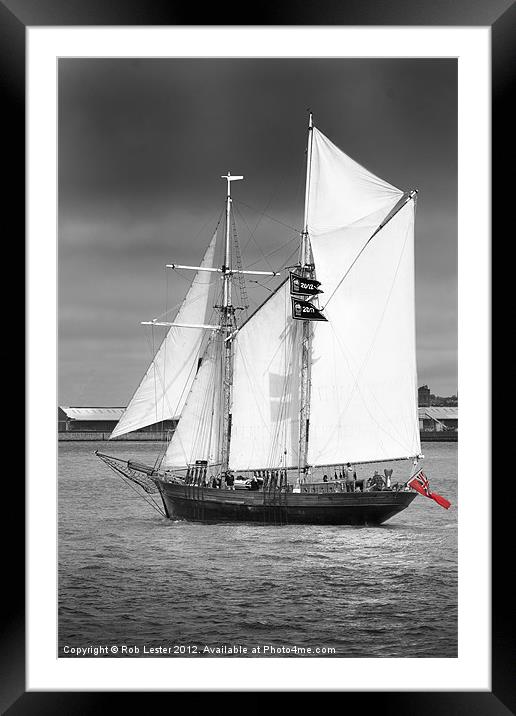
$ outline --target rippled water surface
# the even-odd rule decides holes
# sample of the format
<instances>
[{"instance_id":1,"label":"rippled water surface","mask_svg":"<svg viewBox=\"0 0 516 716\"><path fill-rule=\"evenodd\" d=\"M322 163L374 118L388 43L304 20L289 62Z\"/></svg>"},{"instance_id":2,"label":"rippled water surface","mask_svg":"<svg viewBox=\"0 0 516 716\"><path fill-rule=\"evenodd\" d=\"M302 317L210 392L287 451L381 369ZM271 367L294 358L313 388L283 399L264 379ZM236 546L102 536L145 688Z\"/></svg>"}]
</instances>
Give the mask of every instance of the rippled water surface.
<instances>
[{"instance_id":1,"label":"rippled water surface","mask_svg":"<svg viewBox=\"0 0 516 716\"><path fill-rule=\"evenodd\" d=\"M454 505L447 512L432 501L418 496L411 506L381 527L284 526L278 527L244 524L207 525L167 520L154 511L92 454L95 449L152 463L160 446L142 443L61 443L59 447L59 656L67 656L70 647L120 646L139 647L134 656L145 657L144 648L182 646L204 657L204 647L242 646L250 651L254 647L304 647L334 649L326 655L346 657L457 657L457 443L424 444L424 467L433 489L450 499Z\"/></svg>"}]
</instances>

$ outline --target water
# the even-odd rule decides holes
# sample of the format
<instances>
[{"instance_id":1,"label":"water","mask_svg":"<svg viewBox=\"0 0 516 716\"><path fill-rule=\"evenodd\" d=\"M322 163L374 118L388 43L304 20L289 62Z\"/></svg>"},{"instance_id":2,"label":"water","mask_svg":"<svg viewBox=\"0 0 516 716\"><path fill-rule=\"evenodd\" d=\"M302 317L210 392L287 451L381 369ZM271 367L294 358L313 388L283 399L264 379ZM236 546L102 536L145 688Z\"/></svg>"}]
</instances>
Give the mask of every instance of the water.
<instances>
[{"instance_id":1,"label":"water","mask_svg":"<svg viewBox=\"0 0 516 716\"><path fill-rule=\"evenodd\" d=\"M70 655L69 647L118 646L119 652L99 656L128 656L121 647L136 648L130 656L160 656L147 650L162 647L172 650L163 656L211 656L204 648L241 647L237 656L261 656L265 646L283 650L275 654L270 648L264 656L301 656L284 650L295 647L325 649L319 655L347 657L457 657L457 443L423 443L425 471L434 490L453 501L448 512L432 501L418 496L412 505L381 527L284 526L280 527L240 524L207 525L167 520L154 511L92 453L96 450L153 463L159 445L140 443L59 443L59 657ZM395 469L393 481L406 475Z\"/></svg>"}]
</instances>

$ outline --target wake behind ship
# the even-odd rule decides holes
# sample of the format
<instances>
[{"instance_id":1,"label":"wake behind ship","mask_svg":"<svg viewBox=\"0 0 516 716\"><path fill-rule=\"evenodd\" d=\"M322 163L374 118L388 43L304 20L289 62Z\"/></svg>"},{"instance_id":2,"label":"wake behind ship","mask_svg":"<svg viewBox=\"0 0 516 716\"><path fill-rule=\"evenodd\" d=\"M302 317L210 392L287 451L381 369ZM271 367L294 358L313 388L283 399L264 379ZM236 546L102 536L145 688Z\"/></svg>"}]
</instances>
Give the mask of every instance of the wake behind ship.
<instances>
[{"instance_id":1,"label":"wake behind ship","mask_svg":"<svg viewBox=\"0 0 516 716\"><path fill-rule=\"evenodd\" d=\"M248 308L246 276L276 277L281 271L257 271L243 268L232 209L231 184L244 178L227 173L223 260L216 266L217 228L199 267L169 264L171 270L194 270L194 279L173 321L149 320L145 325L167 327L167 334L111 437L116 437L162 420L179 419L177 427L154 466L96 453L118 475L137 484L154 505L161 504L167 518L201 521L244 521L272 524L380 524L407 507L417 494L406 484L421 456L417 404L414 298L414 226L416 191L404 192L382 180L349 158L314 126L310 114L305 189L305 207L298 259L258 309L243 321L240 317ZM405 464L407 478L391 483L392 468L369 479L357 479L356 473L368 465ZM218 315L218 322L209 322L214 309Z\"/></svg>"}]
</instances>

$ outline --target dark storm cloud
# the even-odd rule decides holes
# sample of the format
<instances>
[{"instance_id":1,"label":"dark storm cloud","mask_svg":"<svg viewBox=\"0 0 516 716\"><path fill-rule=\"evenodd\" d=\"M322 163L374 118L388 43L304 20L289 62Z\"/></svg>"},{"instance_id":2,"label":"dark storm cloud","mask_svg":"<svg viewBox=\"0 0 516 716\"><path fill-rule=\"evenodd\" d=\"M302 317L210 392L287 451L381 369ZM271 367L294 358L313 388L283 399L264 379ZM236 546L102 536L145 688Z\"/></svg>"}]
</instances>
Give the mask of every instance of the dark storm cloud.
<instances>
[{"instance_id":1,"label":"dark storm cloud","mask_svg":"<svg viewBox=\"0 0 516 716\"><path fill-rule=\"evenodd\" d=\"M183 278L165 276L164 264L173 260L188 263L200 261L223 206L225 188L220 176L229 170L246 175L235 191L239 236L247 264L268 268L261 255L284 243L286 247L268 260L271 265L284 264L297 242L289 243L302 223L307 107L314 111L316 125L347 153L372 171L402 189L419 188L416 244L417 322L419 379L430 384L433 392L448 394L456 391L456 275L457 123L456 62L452 60L177 60L69 60L59 62L59 150L60 402L125 404L146 366L149 348L139 321L154 317L181 299L187 285ZM249 286L254 302L268 292ZM261 216L264 212L283 223Z\"/></svg>"}]
</instances>

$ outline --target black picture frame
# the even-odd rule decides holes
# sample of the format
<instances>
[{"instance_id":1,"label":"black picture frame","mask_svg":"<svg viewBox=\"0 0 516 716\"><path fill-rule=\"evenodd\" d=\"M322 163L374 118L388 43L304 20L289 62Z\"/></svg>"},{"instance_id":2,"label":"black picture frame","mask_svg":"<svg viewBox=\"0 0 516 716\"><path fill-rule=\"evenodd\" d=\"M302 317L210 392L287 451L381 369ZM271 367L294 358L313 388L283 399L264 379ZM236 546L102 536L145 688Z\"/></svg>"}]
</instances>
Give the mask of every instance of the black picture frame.
<instances>
[{"instance_id":1,"label":"black picture frame","mask_svg":"<svg viewBox=\"0 0 516 716\"><path fill-rule=\"evenodd\" d=\"M514 82L515 64L513 54L516 41L516 7L511 0L477 4L464 0L448 0L438 3L433 0L390 0L389 4L375 0L362 0L358 3L321 0L317 3L267 2L255 7L254 11L244 4L205 5L202 10L203 23L196 22L200 9L161 0L112 0L108 3L94 0L0 0L0 81L6 125L4 135L12 155L3 198L11 219L11 245L21 253L17 266L23 266L25 198L25 30L27 26L134 25L363 25L491 26L492 46L493 236L501 236L508 212L502 168L506 163L508 144L514 131L510 102L510 87ZM506 588L513 561L506 561L507 551L503 525L511 523L510 504L503 491L492 491L492 692L355 692L346 694L346 708L375 709L382 713L411 714L481 714L504 715L516 712L516 702L513 618ZM4 509L12 515L8 541L4 542L4 597L7 601L3 615L5 622L0 660L1 710L13 716L23 714L98 713L109 708L120 708L121 693L93 692L25 692L25 526L19 511ZM23 506L21 473L18 469L16 476L5 474L18 507ZM131 708L148 706L148 694L130 693Z\"/></svg>"}]
</instances>

